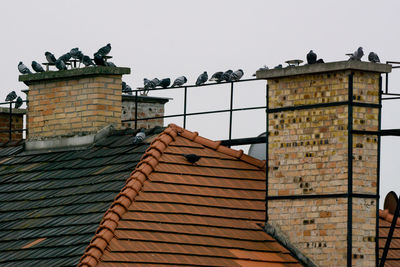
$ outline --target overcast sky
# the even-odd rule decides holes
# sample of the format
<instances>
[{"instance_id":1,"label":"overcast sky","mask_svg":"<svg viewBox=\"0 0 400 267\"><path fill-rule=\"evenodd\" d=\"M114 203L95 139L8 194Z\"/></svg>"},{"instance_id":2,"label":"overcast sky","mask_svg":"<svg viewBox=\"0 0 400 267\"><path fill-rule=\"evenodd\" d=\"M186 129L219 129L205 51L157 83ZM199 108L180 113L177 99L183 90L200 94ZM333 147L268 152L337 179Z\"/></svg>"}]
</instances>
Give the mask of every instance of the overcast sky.
<instances>
[{"instance_id":1,"label":"overcast sky","mask_svg":"<svg viewBox=\"0 0 400 267\"><path fill-rule=\"evenodd\" d=\"M100 47L110 42L112 46L112 61L118 65L132 68L132 74L124 77L125 81L134 88L143 85L143 78L175 78L184 74L192 85L200 73L206 70L210 75L217 71L242 68L245 73L244 78L250 78L254 71L264 64L273 67L289 59L304 59L307 52L312 49L327 62L345 60L345 53L352 52L359 46L363 47L366 54L370 51L377 51L382 61L391 60L400 61L399 47L400 43L399 17L400 1L301 1L269 1L265 0L229 1L204 0L200 1L169 0L151 1L87 1L2 1L0 10L1 58L0 68L1 72L0 97L4 98L9 91L26 89L25 85L17 81L19 74L16 66L20 60L30 67L31 61L45 62L44 51L51 51L58 57L76 46L90 56ZM381 193L383 198L390 189L400 193L400 156L400 137L392 138L384 137L382 147ZM213 86L189 89L189 112L214 109L226 109L229 104L228 86ZM189 119L187 128L211 139L222 139L227 137L228 118L226 114ZM238 84L235 90L235 107L265 105L265 81ZM262 111L234 115L234 137L256 136L265 130L264 115ZM400 128L399 101L385 101L383 112L383 128ZM167 106L167 114L182 112L181 93L166 90L153 95L175 98ZM391 90L400 94L400 69L391 74ZM169 120L181 125L182 120Z\"/></svg>"}]
</instances>

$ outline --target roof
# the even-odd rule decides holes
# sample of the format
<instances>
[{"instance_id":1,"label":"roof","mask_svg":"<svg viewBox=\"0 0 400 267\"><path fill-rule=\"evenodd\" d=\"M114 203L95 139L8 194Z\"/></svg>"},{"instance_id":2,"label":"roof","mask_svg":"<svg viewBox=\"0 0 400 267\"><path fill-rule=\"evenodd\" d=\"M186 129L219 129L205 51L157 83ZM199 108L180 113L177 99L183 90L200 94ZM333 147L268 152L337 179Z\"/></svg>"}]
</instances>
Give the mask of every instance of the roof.
<instances>
[{"instance_id":1,"label":"roof","mask_svg":"<svg viewBox=\"0 0 400 267\"><path fill-rule=\"evenodd\" d=\"M22 144L0 148L0 266L29 266L36 265L45 266L76 265L83 254L93 235L104 213L123 186L125 182L147 148L149 144L144 144L136 146L132 145L133 131L115 131L112 135L101 140L89 147L65 150L49 151L42 150L36 151L25 150Z\"/></svg>"},{"instance_id":2,"label":"roof","mask_svg":"<svg viewBox=\"0 0 400 267\"><path fill-rule=\"evenodd\" d=\"M175 125L171 125L153 141L121 191L105 214L94 236L81 259L79 266L123 266L134 264L155 264L211 266L301 266L297 260L291 256L289 252L263 230L265 215L265 162L250 157L236 150L221 146L219 142L209 140ZM193 165L185 160L184 153L194 153L202 157Z\"/></svg>"},{"instance_id":3,"label":"roof","mask_svg":"<svg viewBox=\"0 0 400 267\"><path fill-rule=\"evenodd\" d=\"M400 220L398 219L396 223L395 228L387 256L385 263L385 266L392 267L400 266ZM381 259L383 252L387 239L393 218L393 214L390 213L386 208L385 210L379 210L379 259Z\"/></svg>"}]
</instances>

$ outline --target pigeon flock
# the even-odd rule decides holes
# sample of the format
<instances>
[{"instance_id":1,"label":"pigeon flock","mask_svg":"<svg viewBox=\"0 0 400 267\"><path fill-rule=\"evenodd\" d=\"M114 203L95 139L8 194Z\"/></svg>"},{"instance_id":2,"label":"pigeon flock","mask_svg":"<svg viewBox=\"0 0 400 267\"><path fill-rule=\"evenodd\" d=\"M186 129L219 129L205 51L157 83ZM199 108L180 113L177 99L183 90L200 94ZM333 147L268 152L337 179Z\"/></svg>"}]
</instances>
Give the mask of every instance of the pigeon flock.
<instances>
[{"instance_id":1,"label":"pigeon flock","mask_svg":"<svg viewBox=\"0 0 400 267\"><path fill-rule=\"evenodd\" d=\"M7 95L5 100L6 102L15 103L15 104L14 108L17 109L21 107L23 103L23 99L19 96L18 97L15 91L10 92L8 95Z\"/></svg>"}]
</instances>

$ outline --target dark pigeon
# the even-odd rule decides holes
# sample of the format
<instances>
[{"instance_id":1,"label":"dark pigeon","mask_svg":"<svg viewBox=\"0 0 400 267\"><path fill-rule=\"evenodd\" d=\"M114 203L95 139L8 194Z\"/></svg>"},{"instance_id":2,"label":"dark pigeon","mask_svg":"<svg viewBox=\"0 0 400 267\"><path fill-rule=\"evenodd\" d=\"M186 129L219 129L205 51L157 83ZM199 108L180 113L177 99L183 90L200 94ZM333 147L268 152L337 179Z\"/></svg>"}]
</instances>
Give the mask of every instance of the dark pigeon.
<instances>
[{"instance_id":1,"label":"dark pigeon","mask_svg":"<svg viewBox=\"0 0 400 267\"><path fill-rule=\"evenodd\" d=\"M149 80L145 78L144 79L144 89L153 89L157 86L155 82L153 80Z\"/></svg>"},{"instance_id":2,"label":"dark pigeon","mask_svg":"<svg viewBox=\"0 0 400 267\"><path fill-rule=\"evenodd\" d=\"M59 57L58 59L62 60L65 64L66 63L71 59L71 55L69 52Z\"/></svg>"},{"instance_id":3,"label":"dark pigeon","mask_svg":"<svg viewBox=\"0 0 400 267\"><path fill-rule=\"evenodd\" d=\"M321 58L317 60L316 63L318 64L325 63L323 59Z\"/></svg>"},{"instance_id":4,"label":"dark pigeon","mask_svg":"<svg viewBox=\"0 0 400 267\"><path fill-rule=\"evenodd\" d=\"M193 164L197 162L201 157L195 154L183 154L183 155L189 163Z\"/></svg>"},{"instance_id":5,"label":"dark pigeon","mask_svg":"<svg viewBox=\"0 0 400 267\"><path fill-rule=\"evenodd\" d=\"M371 62L376 63L380 63L380 60L377 54L373 52L370 52L368 56L368 60Z\"/></svg>"},{"instance_id":6,"label":"dark pigeon","mask_svg":"<svg viewBox=\"0 0 400 267\"><path fill-rule=\"evenodd\" d=\"M82 55L82 52L78 49L80 48L72 48L69 53L70 53L71 57L74 59L80 59L78 58L81 53Z\"/></svg>"},{"instance_id":7,"label":"dark pigeon","mask_svg":"<svg viewBox=\"0 0 400 267\"><path fill-rule=\"evenodd\" d=\"M113 67L117 67L116 66L113 62L107 61L105 62L105 66Z\"/></svg>"},{"instance_id":8,"label":"dark pigeon","mask_svg":"<svg viewBox=\"0 0 400 267\"><path fill-rule=\"evenodd\" d=\"M22 74L31 74L32 72L21 62L19 62L18 67L19 72Z\"/></svg>"},{"instance_id":9,"label":"dark pigeon","mask_svg":"<svg viewBox=\"0 0 400 267\"><path fill-rule=\"evenodd\" d=\"M308 65L309 64L315 64L317 60L317 56L316 53L313 52L313 50L309 50L311 51L308 53L306 57Z\"/></svg>"},{"instance_id":10,"label":"dark pigeon","mask_svg":"<svg viewBox=\"0 0 400 267\"><path fill-rule=\"evenodd\" d=\"M10 92L8 95L7 95L5 100L6 102L10 102L17 98L17 95L15 91Z\"/></svg>"},{"instance_id":11,"label":"dark pigeon","mask_svg":"<svg viewBox=\"0 0 400 267\"><path fill-rule=\"evenodd\" d=\"M47 63L54 64L55 64L56 60L55 56L53 56L55 55L49 52L45 52L46 60L49 62Z\"/></svg>"},{"instance_id":12,"label":"dark pigeon","mask_svg":"<svg viewBox=\"0 0 400 267\"><path fill-rule=\"evenodd\" d=\"M282 67L282 64L280 64L276 66L275 65L274 69L282 69L283 65Z\"/></svg>"},{"instance_id":13,"label":"dark pigeon","mask_svg":"<svg viewBox=\"0 0 400 267\"><path fill-rule=\"evenodd\" d=\"M158 78L154 78L152 81L155 85L155 87L159 86L160 84L160 80Z\"/></svg>"},{"instance_id":14,"label":"dark pigeon","mask_svg":"<svg viewBox=\"0 0 400 267\"><path fill-rule=\"evenodd\" d=\"M111 50L111 44L109 43L105 46L100 48L97 52L99 54L103 56L106 56Z\"/></svg>"},{"instance_id":15,"label":"dark pigeon","mask_svg":"<svg viewBox=\"0 0 400 267\"><path fill-rule=\"evenodd\" d=\"M143 129L141 129L135 136L133 139L133 143L135 144L139 144L143 142L146 137L145 130Z\"/></svg>"},{"instance_id":16,"label":"dark pigeon","mask_svg":"<svg viewBox=\"0 0 400 267\"><path fill-rule=\"evenodd\" d=\"M95 53L94 56L94 61L96 65L101 66L105 66L105 61L102 55L98 53Z\"/></svg>"},{"instance_id":17,"label":"dark pigeon","mask_svg":"<svg viewBox=\"0 0 400 267\"><path fill-rule=\"evenodd\" d=\"M19 97L16 99L15 108L16 109L17 109L21 107L23 103L23 101L21 97Z\"/></svg>"},{"instance_id":18,"label":"dark pigeon","mask_svg":"<svg viewBox=\"0 0 400 267\"><path fill-rule=\"evenodd\" d=\"M90 58L89 56L84 55L82 58L81 62L87 67L87 66L94 65L94 64Z\"/></svg>"},{"instance_id":19,"label":"dark pigeon","mask_svg":"<svg viewBox=\"0 0 400 267\"><path fill-rule=\"evenodd\" d=\"M227 70L227 71L223 73L221 77L221 81L229 81L230 77L230 75L234 72L231 70Z\"/></svg>"},{"instance_id":20,"label":"dark pigeon","mask_svg":"<svg viewBox=\"0 0 400 267\"><path fill-rule=\"evenodd\" d=\"M208 79L208 75L206 71L205 71L197 78L196 83L197 87L198 86L205 83Z\"/></svg>"},{"instance_id":21,"label":"dark pigeon","mask_svg":"<svg viewBox=\"0 0 400 267\"><path fill-rule=\"evenodd\" d=\"M216 72L216 74L215 72L209 80L210 81L217 81L215 82L219 83L223 80L222 79L223 72Z\"/></svg>"},{"instance_id":22,"label":"dark pigeon","mask_svg":"<svg viewBox=\"0 0 400 267\"><path fill-rule=\"evenodd\" d=\"M165 78L161 80L159 84L159 86L161 86L163 88L167 88L171 83L171 82L170 78Z\"/></svg>"},{"instance_id":23,"label":"dark pigeon","mask_svg":"<svg viewBox=\"0 0 400 267\"><path fill-rule=\"evenodd\" d=\"M264 66L259 68L257 71L268 70L269 69L265 64ZM256 73L255 72L252 76L256 77Z\"/></svg>"},{"instance_id":24,"label":"dark pigeon","mask_svg":"<svg viewBox=\"0 0 400 267\"><path fill-rule=\"evenodd\" d=\"M354 60L361 61L361 57L362 58L364 54L363 49L364 48L360 47L353 53L347 54L346 55L350 56L349 60Z\"/></svg>"},{"instance_id":25,"label":"dark pigeon","mask_svg":"<svg viewBox=\"0 0 400 267\"><path fill-rule=\"evenodd\" d=\"M187 82L187 78L185 76L181 76L177 78L176 78L173 83L171 87L175 87L176 86L180 87L181 86Z\"/></svg>"},{"instance_id":26,"label":"dark pigeon","mask_svg":"<svg viewBox=\"0 0 400 267\"><path fill-rule=\"evenodd\" d=\"M130 86L123 81L122 84L122 92L126 94L132 95L132 90Z\"/></svg>"},{"instance_id":27,"label":"dark pigeon","mask_svg":"<svg viewBox=\"0 0 400 267\"><path fill-rule=\"evenodd\" d=\"M32 61L32 67L34 71L38 73L40 72L44 72L44 70L42 66L38 63L36 61Z\"/></svg>"},{"instance_id":28,"label":"dark pigeon","mask_svg":"<svg viewBox=\"0 0 400 267\"><path fill-rule=\"evenodd\" d=\"M232 73L229 78L229 81L237 81L241 79L244 73L242 69L238 69L238 70Z\"/></svg>"},{"instance_id":29,"label":"dark pigeon","mask_svg":"<svg viewBox=\"0 0 400 267\"><path fill-rule=\"evenodd\" d=\"M66 64L65 64L63 60L59 58L59 59L56 60L55 65L58 70L67 70Z\"/></svg>"}]
</instances>

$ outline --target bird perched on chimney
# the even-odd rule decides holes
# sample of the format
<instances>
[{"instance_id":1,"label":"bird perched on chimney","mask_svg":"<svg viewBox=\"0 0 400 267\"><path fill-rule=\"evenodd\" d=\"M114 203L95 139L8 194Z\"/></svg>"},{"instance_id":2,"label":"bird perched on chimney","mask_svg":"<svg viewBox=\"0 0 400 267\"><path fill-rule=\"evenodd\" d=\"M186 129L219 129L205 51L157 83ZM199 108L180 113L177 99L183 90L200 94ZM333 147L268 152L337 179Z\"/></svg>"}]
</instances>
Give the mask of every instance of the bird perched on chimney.
<instances>
[{"instance_id":1,"label":"bird perched on chimney","mask_svg":"<svg viewBox=\"0 0 400 267\"><path fill-rule=\"evenodd\" d=\"M90 58L90 57L86 55L85 54L82 58L81 62L87 67L88 66L94 65L94 64Z\"/></svg>"},{"instance_id":2,"label":"bird perched on chimney","mask_svg":"<svg viewBox=\"0 0 400 267\"><path fill-rule=\"evenodd\" d=\"M55 65L58 70L67 70L66 64L65 64L63 60L59 58L59 59L56 60Z\"/></svg>"},{"instance_id":3,"label":"bird perched on chimney","mask_svg":"<svg viewBox=\"0 0 400 267\"><path fill-rule=\"evenodd\" d=\"M311 51L308 53L306 57L308 65L309 64L315 64L317 60L317 56L316 53L313 52L313 50L309 50Z\"/></svg>"},{"instance_id":4,"label":"bird perched on chimney","mask_svg":"<svg viewBox=\"0 0 400 267\"><path fill-rule=\"evenodd\" d=\"M17 100L16 98L15 109L21 108L20 107L22 106L23 102L22 98L18 96Z\"/></svg>"},{"instance_id":5,"label":"bird perched on chimney","mask_svg":"<svg viewBox=\"0 0 400 267\"><path fill-rule=\"evenodd\" d=\"M109 43L105 46L100 48L97 52L99 54L103 56L105 56L110 53L111 49L111 44Z\"/></svg>"},{"instance_id":6,"label":"bird perched on chimney","mask_svg":"<svg viewBox=\"0 0 400 267\"><path fill-rule=\"evenodd\" d=\"M132 95L132 90L130 86L123 81L122 84L122 93L129 94L127 95Z\"/></svg>"},{"instance_id":7,"label":"bird perched on chimney","mask_svg":"<svg viewBox=\"0 0 400 267\"><path fill-rule=\"evenodd\" d=\"M17 98L17 95L15 91L10 92L8 95L7 95L5 100L6 102L10 102Z\"/></svg>"},{"instance_id":8,"label":"bird perched on chimney","mask_svg":"<svg viewBox=\"0 0 400 267\"><path fill-rule=\"evenodd\" d=\"M230 70L228 70L222 74L221 79L221 81L226 81L228 82L230 78L230 76L233 72L233 71L229 69Z\"/></svg>"},{"instance_id":9,"label":"bird perched on chimney","mask_svg":"<svg viewBox=\"0 0 400 267\"><path fill-rule=\"evenodd\" d=\"M270 69L265 65L264 66L259 68L257 71L268 70ZM251 76L256 77L256 73L255 73Z\"/></svg>"},{"instance_id":10,"label":"bird perched on chimney","mask_svg":"<svg viewBox=\"0 0 400 267\"><path fill-rule=\"evenodd\" d=\"M21 62L19 62L18 67L19 72L22 74L29 74L33 73L28 69L28 67Z\"/></svg>"},{"instance_id":11,"label":"bird perched on chimney","mask_svg":"<svg viewBox=\"0 0 400 267\"><path fill-rule=\"evenodd\" d=\"M105 64L105 66L113 67L117 67L116 66L113 62L109 61L106 61Z\"/></svg>"},{"instance_id":12,"label":"bird perched on chimney","mask_svg":"<svg viewBox=\"0 0 400 267\"><path fill-rule=\"evenodd\" d=\"M216 74L215 72L209 80L210 81L217 81L215 82L219 83L223 80L222 79L223 72L216 72Z\"/></svg>"},{"instance_id":13,"label":"bird perched on chimney","mask_svg":"<svg viewBox=\"0 0 400 267\"><path fill-rule=\"evenodd\" d=\"M205 83L208 79L208 75L206 71L205 71L201 74L200 74L196 81L196 85L198 86Z\"/></svg>"},{"instance_id":14,"label":"bird perched on chimney","mask_svg":"<svg viewBox=\"0 0 400 267\"><path fill-rule=\"evenodd\" d=\"M283 68L282 64L280 64L276 66L275 65L274 69L282 69Z\"/></svg>"},{"instance_id":15,"label":"bird perched on chimney","mask_svg":"<svg viewBox=\"0 0 400 267\"><path fill-rule=\"evenodd\" d=\"M70 53L71 57L74 59L78 59L78 56L83 53L81 51L80 52L78 47L76 47L76 48L72 48L69 53Z\"/></svg>"},{"instance_id":16,"label":"bird perched on chimney","mask_svg":"<svg viewBox=\"0 0 400 267\"><path fill-rule=\"evenodd\" d=\"M242 69L239 69L234 72L232 73L231 74L229 78L229 81L237 81L241 79L244 73Z\"/></svg>"},{"instance_id":17,"label":"bird perched on chimney","mask_svg":"<svg viewBox=\"0 0 400 267\"><path fill-rule=\"evenodd\" d=\"M189 163L193 164L197 162L201 157L195 154L183 154L183 155Z\"/></svg>"},{"instance_id":18,"label":"bird perched on chimney","mask_svg":"<svg viewBox=\"0 0 400 267\"><path fill-rule=\"evenodd\" d=\"M316 61L317 64L324 63L325 63L323 59L321 58Z\"/></svg>"},{"instance_id":19,"label":"bird perched on chimney","mask_svg":"<svg viewBox=\"0 0 400 267\"><path fill-rule=\"evenodd\" d=\"M380 63L380 60L377 54L373 52L370 52L368 56L368 60L371 62L376 63Z\"/></svg>"},{"instance_id":20,"label":"bird perched on chimney","mask_svg":"<svg viewBox=\"0 0 400 267\"><path fill-rule=\"evenodd\" d=\"M98 53L95 53L94 56L94 61L96 65L101 66L105 66L105 61L102 55Z\"/></svg>"},{"instance_id":21,"label":"bird perched on chimney","mask_svg":"<svg viewBox=\"0 0 400 267\"><path fill-rule=\"evenodd\" d=\"M71 59L71 55L69 52L59 57L58 59L62 60L65 64L66 63Z\"/></svg>"},{"instance_id":22,"label":"bird perched on chimney","mask_svg":"<svg viewBox=\"0 0 400 267\"><path fill-rule=\"evenodd\" d=\"M171 83L171 82L170 78L165 78L161 80L159 84L159 86L161 86L163 88L167 88Z\"/></svg>"},{"instance_id":23,"label":"bird perched on chimney","mask_svg":"<svg viewBox=\"0 0 400 267\"><path fill-rule=\"evenodd\" d=\"M47 51L46 53L45 51L46 61L47 59L48 63L53 64L55 64L56 60L56 59L54 55L54 54L51 53Z\"/></svg>"},{"instance_id":24,"label":"bird perched on chimney","mask_svg":"<svg viewBox=\"0 0 400 267\"><path fill-rule=\"evenodd\" d=\"M177 78L176 78L173 83L171 87L175 87L176 86L180 87L181 86L187 82L187 78L185 76L181 76Z\"/></svg>"},{"instance_id":25,"label":"bird perched on chimney","mask_svg":"<svg viewBox=\"0 0 400 267\"><path fill-rule=\"evenodd\" d=\"M44 72L44 70L42 66L38 63L36 61L32 61L32 64L31 65L34 71L38 73L40 72Z\"/></svg>"},{"instance_id":26,"label":"bird perched on chimney","mask_svg":"<svg viewBox=\"0 0 400 267\"><path fill-rule=\"evenodd\" d=\"M350 57L349 60L354 60L361 61L361 57L362 58L364 54L363 49L364 48L360 47L353 53L351 53L345 54Z\"/></svg>"},{"instance_id":27,"label":"bird perched on chimney","mask_svg":"<svg viewBox=\"0 0 400 267\"><path fill-rule=\"evenodd\" d=\"M135 136L133 139L133 143L136 144L142 143L145 138L146 138L145 129L142 128Z\"/></svg>"}]
</instances>

